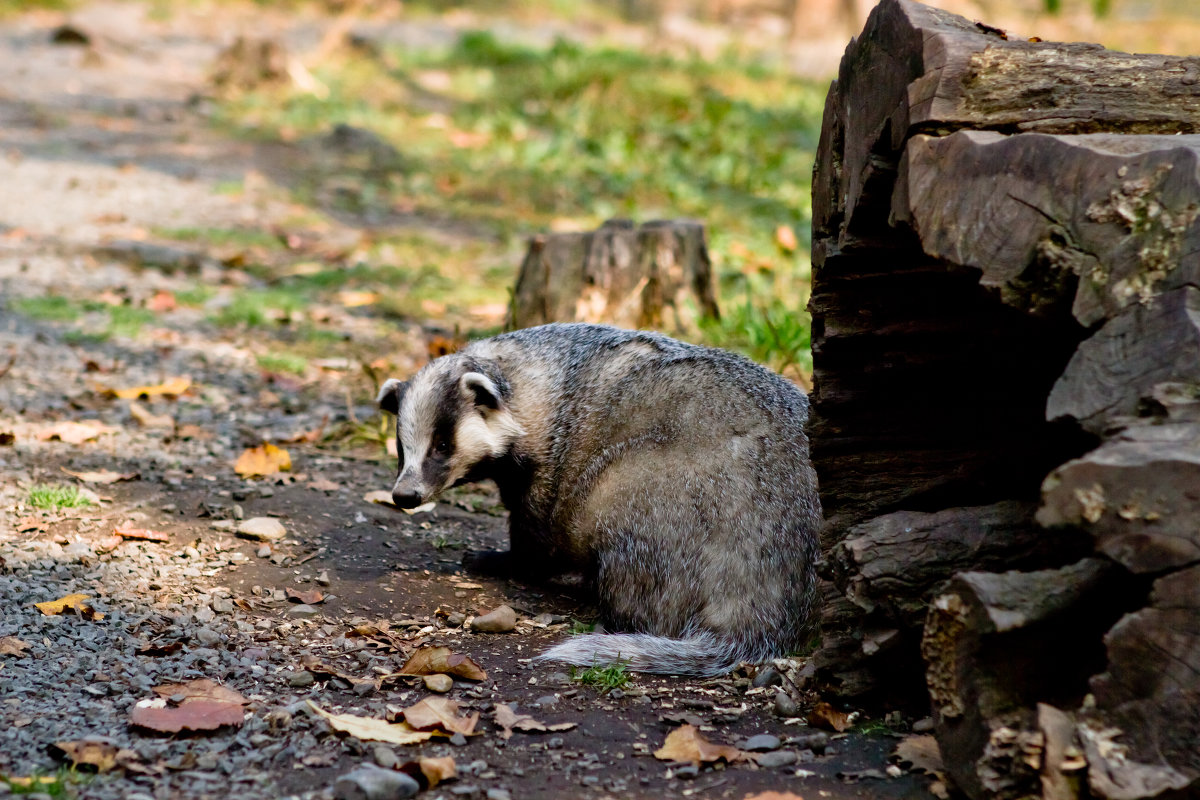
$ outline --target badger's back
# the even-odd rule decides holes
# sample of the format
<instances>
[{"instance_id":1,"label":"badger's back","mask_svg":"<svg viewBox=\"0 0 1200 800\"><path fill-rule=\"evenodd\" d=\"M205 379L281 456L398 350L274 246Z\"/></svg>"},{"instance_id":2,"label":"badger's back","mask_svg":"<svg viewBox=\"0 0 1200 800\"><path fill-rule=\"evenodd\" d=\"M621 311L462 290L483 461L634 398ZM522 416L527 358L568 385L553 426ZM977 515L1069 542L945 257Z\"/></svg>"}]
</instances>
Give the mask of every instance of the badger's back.
<instances>
[{"instance_id":1,"label":"badger's back","mask_svg":"<svg viewBox=\"0 0 1200 800\"><path fill-rule=\"evenodd\" d=\"M551 325L494 338L488 347L514 377L514 403L525 427L545 437L535 448L542 458L528 493L538 507L530 511L550 546L566 553L590 575L608 625L637 634L578 637L548 652L547 657L585 664L620 657L640 670L703 675L727 670L742 659L757 660L786 653L802 645L812 607L819 505L804 430L808 399L793 385L738 355L682 343L660 335L585 325Z\"/></svg>"}]
</instances>

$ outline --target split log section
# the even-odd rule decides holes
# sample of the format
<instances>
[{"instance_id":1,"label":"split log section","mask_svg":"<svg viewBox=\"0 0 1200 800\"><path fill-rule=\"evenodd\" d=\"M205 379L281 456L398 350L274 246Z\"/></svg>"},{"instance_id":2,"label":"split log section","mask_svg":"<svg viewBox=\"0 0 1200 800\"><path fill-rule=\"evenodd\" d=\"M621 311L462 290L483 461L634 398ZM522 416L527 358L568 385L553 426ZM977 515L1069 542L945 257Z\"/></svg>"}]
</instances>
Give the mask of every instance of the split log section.
<instances>
[{"instance_id":1,"label":"split log section","mask_svg":"<svg viewBox=\"0 0 1200 800\"><path fill-rule=\"evenodd\" d=\"M1200 796L1200 311L1200 59L1117 53L1092 45L1025 41L909 0L883 0L847 50L827 100L814 180L812 450L825 511L826 575L841 595L824 612L817 678L834 691L886 703L932 701L936 730L951 776L971 798L1095 796L1112 799Z\"/></svg>"}]
</instances>

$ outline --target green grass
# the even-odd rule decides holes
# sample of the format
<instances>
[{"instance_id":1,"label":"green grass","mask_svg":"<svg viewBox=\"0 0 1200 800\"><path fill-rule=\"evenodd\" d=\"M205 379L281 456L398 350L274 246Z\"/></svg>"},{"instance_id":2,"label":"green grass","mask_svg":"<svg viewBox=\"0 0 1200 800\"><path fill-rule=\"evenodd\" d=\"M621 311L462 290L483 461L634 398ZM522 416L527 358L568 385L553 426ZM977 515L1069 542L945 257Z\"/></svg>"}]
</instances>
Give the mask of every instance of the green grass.
<instances>
[{"instance_id":1,"label":"green grass","mask_svg":"<svg viewBox=\"0 0 1200 800\"><path fill-rule=\"evenodd\" d=\"M85 785L94 779L94 775L80 772L68 766L61 766L53 773L38 771L27 777L7 776L0 774L0 784L6 785L14 797L41 793L56 798L72 797L77 787Z\"/></svg>"},{"instance_id":2,"label":"green grass","mask_svg":"<svg viewBox=\"0 0 1200 800\"><path fill-rule=\"evenodd\" d=\"M581 635L595 632L596 624L584 622L577 620L573 620L570 628L568 632L572 635Z\"/></svg>"},{"instance_id":3,"label":"green grass","mask_svg":"<svg viewBox=\"0 0 1200 800\"><path fill-rule=\"evenodd\" d=\"M32 487L29 492L28 503L35 508L49 510L58 510L64 508L71 508L88 507L95 504L87 497L82 495L78 487L67 485L54 485L40 484Z\"/></svg>"},{"instance_id":4,"label":"green grass","mask_svg":"<svg viewBox=\"0 0 1200 800\"><path fill-rule=\"evenodd\" d=\"M54 295L14 299L11 304L13 310L24 315L38 320L62 322L75 321L81 314L83 309L76 303L65 297Z\"/></svg>"},{"instance_id":5,"label":"green grass","mask_svg":"<svg viewBox=\"0 0 1200 800\"><path fill-rule=\"evenodd\" d=\"M195 286L184 289L175 292L175 298L177 303L182 306L195 307L201 307L216 294L212 288L205 286Z\"/></svg>"},{"instance_id":6,"label":"green grass","mask_svg":"<svg viewBox=\"0 0 1200 800\"><path fill-rule=\"evenodd\" d=\"M152 323L157 318L154 313L146 309L129 306L110 306L108 310L109 318L107 332L111 335L129 338L137 337L144 325Z\"/></svg>"},{"instance_id":7,"label":"green grass","mask_svg":"<svg viewBox=\"0 0 1200 800\"><path fill-rule=\"evenodd\" d=\"M230 303L219 311L213 320L222 327L261 327L274 323L276 315L289 318L309 306L309 300L301 291L284 289L238 292Z\"/></svg>"},{"instance_id":8,"label":"green grass","mask_svg":"<svg viewBox=\"0 0 1200 800\"><path fill-rule=\"evenodd\" d=\"M213 246L229 245L250 246L271 249L282 249L284 245L277 236L269 231L250 228L208 228L187 227L183 228L155 228L152 233L158 237L177 241L192 242Z\"/></svg>"},{"instance_id":9,"label":"green grass","mask_svg":"<svg viewBox=\"0 0 1200 800\"><path fill-rule=\"evenodd\" d=\"M618 661L605 665L593 665L583 670L571 669L571 678L583 685L595 688L602 693L610 692L615 689L622 688L629 683L628 662Z\"/></svg>"},{"instance_id":10,"label":"green grass","mask_svg":"<svg viewBox=\"0 0 1200 800\"><path fill-rule=\"evenodd\" d=\"M259 355L255 359L261 368L270 372L287 373L302 376L308 371L308 361L305 357L289 353L276 352Z\"/></svg>"},{"instance_id":11,"label":"green grass","mask_svg":"<svg viewBox=\"0 0 1200 800\"><path fill-rule=\"evenodd\" d=\"M392 48L380 58L333 58L315 71L329 91L324 98L290 88L265 89L222 101L217 124L246 136L299 140L322 135L338 122L369 129L399 150L403 169L373 169L353 157L313 159L292 171L292 195L301 202L369 217L400 207L431 217L455 219L495 237L467 247L447 247L443 238L416 235L374 246L367 261L396 271L371 275L368 267L324 271L303 279L306 289L358 286L380 287L382 310L408 318L430 318L441 305L451 314L473 304L506 302L526 234L564 222L590 228L615 215L634 218L695 217L707 223L724 318L706 323L699 335L706 342L740 350L778 370L806 371L808 362L807 233L810 227L810 179L826 84L795 79L780 65L733 56L708 61L560 41L543 49L508 43L482 31L469 32L449 48ZM782 225L798 232L798 247L788 251L775 242L775 230Z\"/></svg>"}]
</instances>

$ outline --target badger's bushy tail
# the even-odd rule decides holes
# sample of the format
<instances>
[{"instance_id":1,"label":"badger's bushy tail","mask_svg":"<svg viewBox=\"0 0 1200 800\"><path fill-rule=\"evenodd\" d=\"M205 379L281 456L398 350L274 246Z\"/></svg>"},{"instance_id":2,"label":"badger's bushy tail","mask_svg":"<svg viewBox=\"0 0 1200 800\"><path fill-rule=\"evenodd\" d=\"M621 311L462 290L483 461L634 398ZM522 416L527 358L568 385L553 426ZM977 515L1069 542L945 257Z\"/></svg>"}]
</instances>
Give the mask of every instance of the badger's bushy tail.
<instances>
[{"instance_id":1,"label":"badger's bushy tail","mask_svg":"<svg viewBox=\"0 0 1200 800\"><path fill-rule=\"evenodd\" d=\"M753 657L735 642L720 639L708 633L699 633L683 638L675 639L645 634L592 634L577 636L542 653L536 660L558 661L578 666L604 665L618 661L626 663L630 671L687 676L713 676L728 673L742 660Z\"/></svg>"}]
</instances>

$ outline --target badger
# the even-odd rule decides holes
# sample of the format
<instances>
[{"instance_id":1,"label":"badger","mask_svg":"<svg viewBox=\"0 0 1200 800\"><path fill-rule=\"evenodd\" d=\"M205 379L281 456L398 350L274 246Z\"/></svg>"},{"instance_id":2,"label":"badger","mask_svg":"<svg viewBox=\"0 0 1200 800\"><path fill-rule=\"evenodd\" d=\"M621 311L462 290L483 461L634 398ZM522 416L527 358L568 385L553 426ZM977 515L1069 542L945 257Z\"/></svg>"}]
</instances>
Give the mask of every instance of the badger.
<instances>
[{"instance_id":1,"label":"badger","mask_svg":"<svg viewBox=\"0 0 1200 800\"><path fill-rule=\"evenodd\" d=\"M725 674L742 661L760 661L794 652L806 642L813 610L820 505L805 432L807 395L783 378L737 354L680 342L657 333L573 323L537 326L477 341L455 353L432 360L408 381L386 380L377 397L380 408L397 416L398 473L392 494L395 505L409 509L431 501L447 488L466 482L493 479L510 516L510 549L474 554L466 566L487 573L540 579L580 571L594 593L607 632L573 637L538 657L583 666L621 661L634 671L697 676Z\"/></svg>"}]
</instances>

